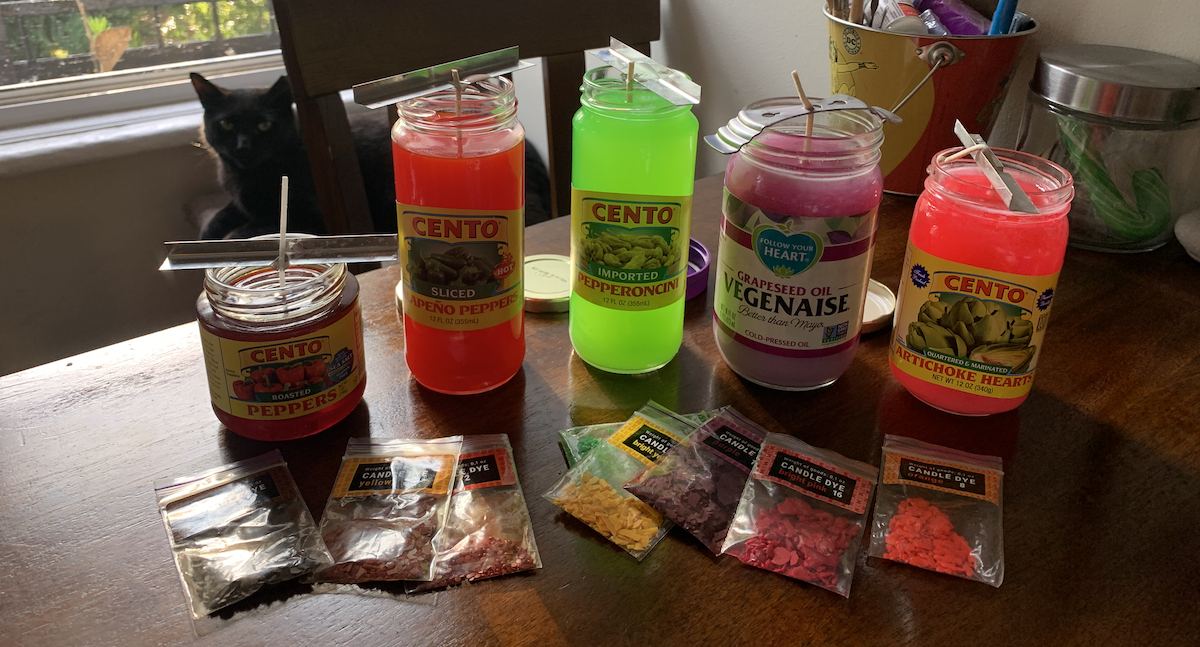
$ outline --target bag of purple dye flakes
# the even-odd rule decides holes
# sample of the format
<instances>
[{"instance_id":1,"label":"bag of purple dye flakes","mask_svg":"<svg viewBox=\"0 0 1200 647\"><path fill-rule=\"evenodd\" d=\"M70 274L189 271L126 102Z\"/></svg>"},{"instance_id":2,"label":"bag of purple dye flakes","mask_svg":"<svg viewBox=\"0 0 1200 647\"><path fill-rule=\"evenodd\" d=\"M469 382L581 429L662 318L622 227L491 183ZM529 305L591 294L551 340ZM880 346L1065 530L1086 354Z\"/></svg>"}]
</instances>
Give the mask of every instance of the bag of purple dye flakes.
<instances>
[{"instance_id":1,"label":"bag of purple dye flakes","mask_svg":"<svg viewBox=\"0 0 1200 647\"><path fill-rule=\"evenodd\" d=\"M724 407L689 438L679 443L668 452L658 464L646 470L625 484L625 489L692 534L715 554L720 554L727 531L735 515L745 484L754 465L761 443L767 432L730 407Z\"/></svg>"}]
</instances>

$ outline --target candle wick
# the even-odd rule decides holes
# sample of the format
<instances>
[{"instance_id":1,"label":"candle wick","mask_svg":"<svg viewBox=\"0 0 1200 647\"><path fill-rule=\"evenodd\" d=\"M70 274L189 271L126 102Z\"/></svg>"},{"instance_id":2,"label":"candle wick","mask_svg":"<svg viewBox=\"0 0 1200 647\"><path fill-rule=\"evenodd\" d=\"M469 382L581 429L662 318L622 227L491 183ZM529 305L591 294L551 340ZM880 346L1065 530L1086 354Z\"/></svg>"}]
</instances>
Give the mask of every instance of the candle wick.
<instances>
[{"instance_id":1,"label":"candle wick","mask_svg":"<svg viewBox=\"0 0 1200 647\"><path fill-rule=\"evenodd\" d=\"M451 71L453 85L455 93L455 117L461 117L462 113L462 99L463 89L460 77L460 71L454 67ZM456 141L458 153L458 158L463 158L462 133L461 128L456 128Z\"/></svg>"},{"instance_id":2,"label":"candle wick","mask_svg":"<svg viewBox=\"0 0 1200 647\"><path fill-rule=\"evenodd\" d=\"M627 65L626 82L626 92L627 90L626 103L633 103L633 90L635 67L635 63L631 61Z\"/></svg>"}]
</instances>

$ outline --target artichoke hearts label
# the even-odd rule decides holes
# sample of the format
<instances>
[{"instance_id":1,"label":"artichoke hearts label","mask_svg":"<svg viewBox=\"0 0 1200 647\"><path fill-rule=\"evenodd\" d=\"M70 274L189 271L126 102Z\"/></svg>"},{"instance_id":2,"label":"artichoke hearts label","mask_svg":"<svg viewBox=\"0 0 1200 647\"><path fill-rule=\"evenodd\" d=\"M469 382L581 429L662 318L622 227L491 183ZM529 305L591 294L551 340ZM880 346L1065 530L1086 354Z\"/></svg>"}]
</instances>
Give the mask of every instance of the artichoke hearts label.
<instances>
[{"instance_id":1,"label":"artichoke hearts label","mask_svg":"<svg viewBox=\"0 0 1200 647\"><path fill-rule=\"evenodd\" d=\"M455 466L455 456L432 454L412 456L353 457L344 459L332 492L331 498L410 494L414 493L445 494L448 490Z\"/></svg>"},{"instance_id":2,"label":"artichoke hearts label","mask_svg":"<svg viewBox=\"0 0 1200 647\"><path fill-rule=\"evenodd\" d=\"M620 449L649 467L656 465L666 453L681 440L678 436L640 417L634 417L612 435L607 442Z\"/></svg>"},{"instance_id":3,"label":"artichoke hearts label","mask_svg":"<svg viewBox=\"0 0 1200 647\"><path fill-rule=\"evenodd\" d=\"M489 211L434 208L397 203L398 224L401 235L399 254L403 273L403 313L424 325L443 330L466 331L488 328L505 323L521 314L523 307L522 271L523 261L523 210Z\"/></svg>"},{"instance_id":4,"label":"artichoke hearts label","mask_svg":"<svg viewBox=\"0 0 1200 647\"><path fill-rule=\"evenodd\" d=\"M691 196L659 196L619 194L584 191L572 188L572 257L575 265L571 282L572 292L597 305L617 310L640 311L657 309L683 299L686 291L686 275L689 245Z\"/></svg>"},{"instance_id":5,"label":"artichoke hearts label","mask_svg":"<svg viewBox=\"0 0 1200 647\"><path fill-rule=\"evenodd\" d=\"M275 420L295 418L315 413L347 397L364 378L364 358L361 312L357 303L335 322L308 335L265 343L240 341L220 337L201 327L200 334L212 402L219 409L240 418L255 420Z\"/></svg>"},{"instance_id":6,"label":"artichoke hearts label","mask_svg":"<svg viewBox=\"0 0 1200 647\"><path fill-rule=\"evenodd\" d=\"M896 452L885 452L885 461L882 471L884 484L911 485L991 502L999 505L1001 472L997 470L983 469L977 466L965 465L951 461L922 456L916 457Z\"/></svg>"},{"instance_id":7,"label":"artichoke hearts label","mask_svg":"<svg viewBox=\"0 0 1200 647\"><path fill-rule=\"evenodd\" d=\"M909 241L901 281L890 353L893 364L906 373L923 380L962 392L997 398L1014 398L1026 395L1030 390L1048 322L1058 275L1030 276L1005 273L948 261L922 251Z\"/></svg>"},{"instance_id":8,"label":"artichoke hearts label","mask_svg":"<svg viewBox=\"0 0 1200 647\"><path fill-rule=\"evenodd\" d=\"M809 358L839 353L852 347L859 335L868 284L877 220L877 210L838 218L805 218L767 211L741 200L725 189L717 264L717 293L713 302L716 325L736 342L757 351L782 357Z\"/></svg>"}]
</instances>

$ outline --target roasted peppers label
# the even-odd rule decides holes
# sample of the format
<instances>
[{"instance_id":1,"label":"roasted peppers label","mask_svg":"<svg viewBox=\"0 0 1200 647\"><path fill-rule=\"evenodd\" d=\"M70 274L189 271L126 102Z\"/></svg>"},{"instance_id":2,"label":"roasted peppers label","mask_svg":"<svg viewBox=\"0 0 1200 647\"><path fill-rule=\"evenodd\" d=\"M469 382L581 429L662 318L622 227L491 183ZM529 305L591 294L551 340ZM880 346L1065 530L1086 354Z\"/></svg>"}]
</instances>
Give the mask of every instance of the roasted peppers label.
<instances>
[{"instance_id":1,"label":"roasted peppers label","mask_svg":"<svg viewBox=\"0 0 1200 647\"><path fill-rule=\"evenodd\" d=\"M788 449L768 444L763 447L762 454L752 475L755 479L773 482L858 514L865 513L872 485L868 479L858 476L809 456L805 456Z\"/></svg>"},{"instance_id":2,"label":"roasted peppers label","mask_svg":"<svg viewBox=\"0 0 1200 647\"><path fill-rule=\"evenodd\" d=\"M877 211L836 218L803 218L767 211L740 200L726 189L724 194L714 310L717 325L736 342L761 352L782 357L810 358L839 353L852 347L859 337L874 243Z\"/></svg>"},{"instance_id":3,"label":"roasted peppers label","mask_svg":"<svg viewBox=\"0 0 1200 647\"><path fill-rule=\"evenodd\" d=\"M355 306L335 322L308 335L265 343L237 341L220 337L200 328L200 335L207 371L212 402L219 409L240 418L255 420L274 420L295 418L315 413L347 397L361 382L364 375L361 311Z\"/></svg>"},{"instance_id":4,"label":"roasted peppers label","mask_svg":"<svg viewBox=\"0 0 1200 647\"><path fill-rule=\"evenodd\" d=\"M335 498L422 493L441 495L447 493L453 471L455 457L451 455L418 455L414 456L353 457L345 459L337 478L331 496Z\"/></svg>"},{"instance_id":5,"label":"roasted peppers label","mask_svg":"<svg viewBox=\"0 0 1200 647\"><path fill-rule=\"evenodd\" d=\"M1009 274L948 261L922 251L909 241L901 281L890 353L893 364L908 375L961 392L1003 399L1025 396L1030 390L1048 322L1058 274L1035 276Z\"/></svg>"},{"instance_id":6,"label":"roasted peppers label","mask_svg":"<svg viewBox=\"0 0 1200 647\"><path fill-rule=\"evenodd\" d=\"M664 307L684 298L689 247L691 196L658 196L603 193L572 189L572 255L575 265L571 280L572 292L595 304L616 310L643 311Z\"/></svg>"},{"instance_id":7,"label":"roasted peppers label","mask_svg":"<svg viewBox=\"0 0 1200 647\"><path fill-rule=\"evenodd\" d=\"M680 438L674 434L640 417L634 417L612 435L607 442L620 449L648 466L653 466L661 460L662 456L679 442Z\"/></svg>"},{"instance_id":8,"label":"roasted peppers label","mask_svg":"<svg viewBox=\"0 0 1200 647\"><path fill-rule=\"evenodd\" d=\"M908 456L897 452L885 452L885 462L882 470L884 483L916 486L988 501L999 505L1001 472L957 463L950 460Z\"/></svg>"},{"instance_id":9,"label":"roasted peppers label","mask_svg":"<svg viewBox=\"0 0 1200 647\"><path fill-rule=\"evenodd\" d=\"M397 210L401 238L399 250L403 274L403 313L421 324L442 330L465 331L485 329L505 323L521 315L523 307L522 269L523 263L523 209L496 212L454 209L440 209L397 203Z\"/></svg>"}]
</instances>

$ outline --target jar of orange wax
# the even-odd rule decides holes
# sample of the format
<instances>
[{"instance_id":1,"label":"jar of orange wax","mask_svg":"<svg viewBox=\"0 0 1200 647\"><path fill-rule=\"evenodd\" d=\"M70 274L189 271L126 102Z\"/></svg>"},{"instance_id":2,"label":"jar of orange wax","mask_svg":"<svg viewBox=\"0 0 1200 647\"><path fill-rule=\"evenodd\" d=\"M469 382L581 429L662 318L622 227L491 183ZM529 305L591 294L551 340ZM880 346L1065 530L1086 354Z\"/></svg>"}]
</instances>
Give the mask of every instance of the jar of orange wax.
<instances>
[{"instance_id":1,"label":"jar of orange wax","mask_svg":"<svg viewBox=\"0 0 1200 647\"><path fill-rule=\"evenodd\" d=\"M944 158L960 149L950 149L935 156L914 212L901 279L889 360L893 375L917 398L937 408L960 415L986 415L1011 410L1027 399L1037 366L1066 249L1068 233L1067 215L1074 192L1071 174L1058 165L1027 153L992 149L1005 168L1028 195L1040 214L1011 212L970 156L945 163Z\"/></svg>"},{"instance_id":2,"label":"jar of orange wax","mask_svg":"<svg viewBox=\"0 0 1200 647\"><path fill-rule=\"evenodd\" d=\"M234 433L258 440L289 440L319 433L345 418L361 400L365 387L363 339L358 281L342 264L293 265L287 269L281 286L278 271L269 267L229 267L208 270L196 307L213 409L218 419Z\"/></svg>"}]
</instances>

